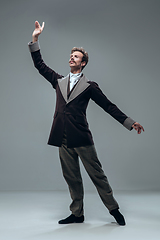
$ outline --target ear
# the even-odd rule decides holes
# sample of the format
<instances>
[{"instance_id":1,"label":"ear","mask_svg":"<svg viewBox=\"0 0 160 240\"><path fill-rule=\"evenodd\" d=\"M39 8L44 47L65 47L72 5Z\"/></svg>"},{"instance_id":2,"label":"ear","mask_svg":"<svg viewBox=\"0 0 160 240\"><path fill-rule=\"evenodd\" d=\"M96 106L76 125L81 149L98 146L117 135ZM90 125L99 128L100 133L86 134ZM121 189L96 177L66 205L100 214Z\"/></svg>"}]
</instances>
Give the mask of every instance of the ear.
<instances>
[{"instance_id":1,"label":"ear","mask_svg":"<svg viewBox=\"0 0 160 240\"><path fill-rule=\"evenodd\" d=\"M81 61L81 66L85 66L86 64L86 62L84 60L82 63Z\"/></svg>"}]
</instances>

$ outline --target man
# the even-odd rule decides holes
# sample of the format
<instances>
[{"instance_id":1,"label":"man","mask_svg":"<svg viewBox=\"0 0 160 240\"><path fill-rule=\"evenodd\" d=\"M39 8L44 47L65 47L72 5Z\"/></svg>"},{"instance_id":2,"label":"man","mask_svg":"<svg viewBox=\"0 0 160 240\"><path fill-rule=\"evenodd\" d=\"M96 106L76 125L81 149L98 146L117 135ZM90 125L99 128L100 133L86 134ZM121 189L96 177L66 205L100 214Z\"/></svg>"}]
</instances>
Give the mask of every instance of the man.
<instances>
[{"instance_id":1,"label":"man","mask_svg":"<svg viewBox=\"0 0 160 240\"><path fill-rule=\"evenodd\" d=\"M88 127L86 116L86 110L89 100L91 99L129 130L133 128L140 134L142 129L144 131L143 127L138 123L128 117L110 101L106 97L99 88L97 83L88 80L81 71L86 65L88 61L88 53L82 48L73 48L70 56L69 63L71 71L67 77L60 75L48 67L44 62L40 53L38 41L38 37L44 29L44 23L43 21L42 28L37 20L35 23L35 29L32 35L32 42L29 43L29 47L35 67L37 68L40 74L48 80L56 91L56 105L53 124L48 142L48 144L59 147L59 154L64 178L67 182L72 200L70 207L72 214L68 217L59 221L59 224L80 223L84 221L83 202L83 188L79 165L78 157L80 157L83 164L91 179L96 187L99 194L104 204L108 209L110 213L116 220L119 225L125 225L125 220L123 216L119 211L119 206L113 196L112 190L102 169L101 164L98 159L91 133Z\"/></svg>"}]
</instances>

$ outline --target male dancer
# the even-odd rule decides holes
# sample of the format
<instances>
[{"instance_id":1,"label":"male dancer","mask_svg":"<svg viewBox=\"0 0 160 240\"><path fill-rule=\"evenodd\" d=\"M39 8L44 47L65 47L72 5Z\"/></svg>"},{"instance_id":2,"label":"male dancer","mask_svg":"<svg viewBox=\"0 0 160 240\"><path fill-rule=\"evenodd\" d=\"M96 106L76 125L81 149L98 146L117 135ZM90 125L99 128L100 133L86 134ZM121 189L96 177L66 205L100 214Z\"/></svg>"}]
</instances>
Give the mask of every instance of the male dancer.
<instances>
[{"instance_id":1,"label":"male dancer","mask_svg":"<svg viewBox=\"0 0 160 240\"><path fill-rule=\"evenodd\" d=\"M107 178L104 173L100 162L98 159L93 140L92 135L88 127L86 116L86 110L89 100L91 99L130 131L133 127L139 135L144 128L137 122L126 116L117 106L107 99L107 98L102 92L97 83L88 80L81 71L88 64L88 53L82 48L73 48L70 55L69 64L71 70L69 74L65 77L57 73L46 65L43 60L41 55L38 41L38 37L44 29L44 21L41 27L38 21L35 22L35 29L32 35L32 42L29 43L29 47L35 67L37 68L40 74L48 80L56 91L56 106L53 123L49 139L48 144L59 147L59 154L64 178L67 182L72 200L70 207L72 214L68 217L59 221L59 224L80 223L84 222L83 201L83 187L79 164L79 157L95 186L104 204L108 209L110 213L116 220L119 225L125 225L125 220L122 214L120 213L118 204L113 196L112 190L110 186Z\"/></svg>"}]
</instances>

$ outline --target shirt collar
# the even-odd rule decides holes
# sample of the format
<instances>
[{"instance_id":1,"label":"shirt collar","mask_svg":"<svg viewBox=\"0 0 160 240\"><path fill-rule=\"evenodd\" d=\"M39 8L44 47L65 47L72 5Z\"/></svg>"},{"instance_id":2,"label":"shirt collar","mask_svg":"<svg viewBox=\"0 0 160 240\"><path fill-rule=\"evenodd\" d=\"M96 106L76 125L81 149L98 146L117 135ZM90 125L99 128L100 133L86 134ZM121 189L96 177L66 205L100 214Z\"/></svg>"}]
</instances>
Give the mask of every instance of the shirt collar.
<instances>
[{"instance_id":1,"label":"shirt collar","mask_svg":"<svg viewBox=\"0 0 160 240\"><path fill-rule=\"evenodd\" d=\"M70 72L70 78L73 78L71 77L75 78L80 77L82 74L82 72L74 74Z\"/></svg>"}]
</instances>

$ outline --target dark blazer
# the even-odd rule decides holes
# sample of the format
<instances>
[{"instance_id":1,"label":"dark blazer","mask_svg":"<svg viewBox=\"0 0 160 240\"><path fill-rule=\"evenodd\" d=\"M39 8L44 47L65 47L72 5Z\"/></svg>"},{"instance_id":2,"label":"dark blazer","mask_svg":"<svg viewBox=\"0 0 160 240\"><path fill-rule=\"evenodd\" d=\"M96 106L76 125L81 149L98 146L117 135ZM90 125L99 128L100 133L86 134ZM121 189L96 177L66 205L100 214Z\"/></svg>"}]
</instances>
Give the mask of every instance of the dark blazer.
<instances>
[{"instance_id":1,"label":"dark blazer","mask_svg":"<svg viewBox=\"0 0 160 240\"><path fill-rule=\"evenodd\" d=\"M67 139L67 146L70 148L83 146L90 145L94 144L93 141L92 135L89 129L88 124L86 117L86 109L88 105L89 100L91 99L108 113L119 122L130 130L131 130L131 126L135 121L129 118L114 104L103 94L97 83L90 81L83 75L82 76L76 85L68 98L67 97L67 88L69 79L69 75L65 77L57 73L46 65L43 60L39 49L33 52L31 51L32 58L35 66L38 70L40 74L48 80L56 91L56 104L53 122L48 142L48 145L61 146L64 132L66 129Z\"/></svg>"}]
</instances>

